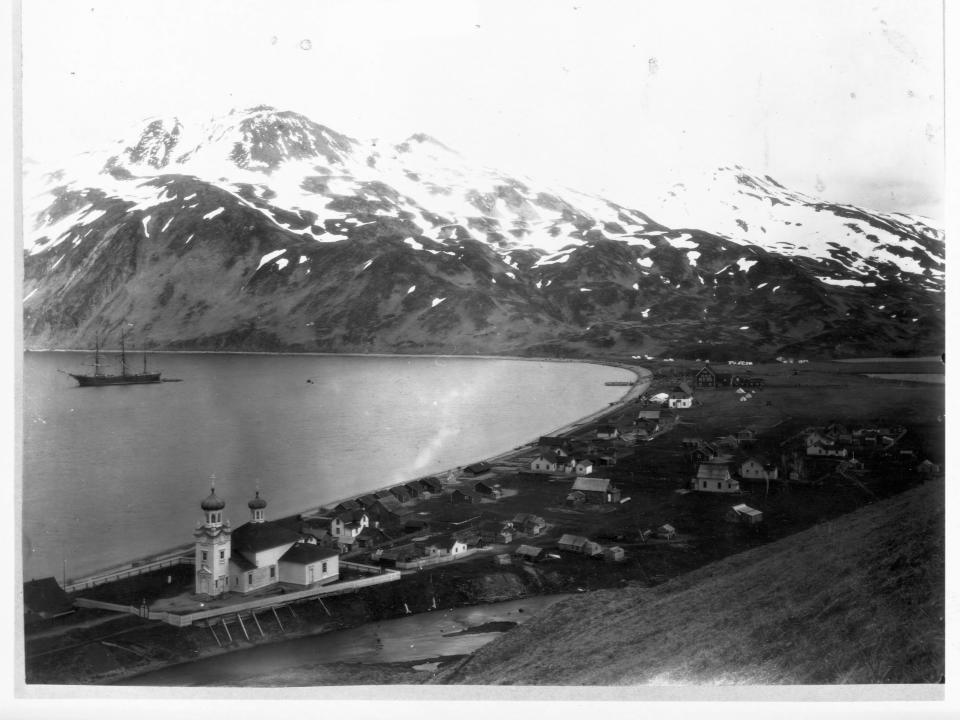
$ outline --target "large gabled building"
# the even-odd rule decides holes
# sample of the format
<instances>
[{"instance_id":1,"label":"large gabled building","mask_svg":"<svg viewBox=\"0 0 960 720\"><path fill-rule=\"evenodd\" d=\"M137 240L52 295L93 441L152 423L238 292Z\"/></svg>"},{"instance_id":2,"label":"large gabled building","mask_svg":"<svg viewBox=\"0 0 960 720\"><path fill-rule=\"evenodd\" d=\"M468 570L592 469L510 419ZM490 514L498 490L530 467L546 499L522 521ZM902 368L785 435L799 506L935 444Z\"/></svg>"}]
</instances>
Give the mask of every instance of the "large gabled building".
<instances>
[{"instance_id":1,"label":"large gabled building","mask_svg":"<svg viewBox=\"0 0 960 720\"><path fill-rule=\"evenodd\" d=\"M247 593L281 583L304 587L336 581L339 576L339 552L335 549L321 546L283 524L265 519L266 501L257 494L248 504L251 514L250 521L233 530L222 515L226 504L211 487L211 493L201 504L206 520L195 530L196 594L214 597L229 592Z\"/></svg>"}]
</instances>

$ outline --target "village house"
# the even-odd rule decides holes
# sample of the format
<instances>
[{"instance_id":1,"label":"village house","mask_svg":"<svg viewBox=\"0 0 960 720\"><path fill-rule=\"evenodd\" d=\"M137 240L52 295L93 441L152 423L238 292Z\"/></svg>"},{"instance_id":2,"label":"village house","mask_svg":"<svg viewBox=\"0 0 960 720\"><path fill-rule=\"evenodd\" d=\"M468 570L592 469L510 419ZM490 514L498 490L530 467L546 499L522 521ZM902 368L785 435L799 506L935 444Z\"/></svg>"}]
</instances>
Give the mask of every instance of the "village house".
<instances>
[{"instance_id":1,"label":"village house","mask_svg":"<svg viewBox=\"0 0 960 720\"><path fill-rule=\"evenodd\" d=\"M430 538L424 541L419 541L414 543L416 547L420 548L424 557L448 556L455 557L465 552L468 548L467 544L462 540L448 534L444 534Z\"/></svg>"},{"instance_id":2,"label":"village house","mask_svg":"<svg viewBox=\"0 0 960 720\"><path fill-rule=\"evenodd\" d=\"M592 556L598 555L602 553L602 548L598 543L591 541L584 537L568 534L564 534L558 542L558 548L567 551Z\"/></svg>"},{"instance_id":3,"label":"village house","mask_svg":"<svg viewBox=\"0 0 960 720\"><path fill-rule=\"evenodd\" d=\"M474 492L491 499L499 499L502 495L502 491L500 485L490 485L483 482L479 482L474 485Z\"/></svg>"},{"instance_id":4,"label":"village house","mask_svg":"<svg viewBox=\"0 0 960 720\"><path fill-rule=\"evenodd\" d=\"M415 482L411 482L404 485L407 491L410 495L411 499L422 499L429 496L429 492L425 490L422 486Z\"/></svg>"},{"instance_id":5,"label":"village house","mask_svg":"<svg viewBox=\"0 0 960 720\"><path fill-rule=\"evenodd\" d=\"M427 494L432 495L443 493L443 484L439 479L431 477L432 478L424 478L417 481L417 482Z\"/></svg>"},{"instance_id":6,"label":"village house","mask_svg":"<svg viewBox=\"0 0 960 720\"><path fill-rule=\"evenodd\" d=\"M571 457L564 467L564 471L569 474L583 475L587 475L593 472L593 463L589 458L575 459Z\"/></svg>"},{"instance_id":7,"label":"village house","mask_svg":"<svg viewBox=\"0 0 960 720\"><path fill-rule=\"evenodd\" d=\"M522 533L533 536L538 536L546 529L546 523L544 518L528 513L522 513L515 515L511 522L515 530Z\"/></svg>"},{"instance_id":8,"label":"village house","mask_svg":"<svg viewBox=\"0 0 960 720\"><path fill-rule=\"evenodd\" d=\"M566 496L565 503L570 506L583 505L586 501L586 497L584 493L580 491L572 491Z\"/></svg>"},{"instance_id":9,"label":"village house","mask_svg":"<svg viewBox=\"0 0 960 720\"><path fill-rule=\"evenodd\" d=\"M720 449L716 444L709 442L703 442L690 453L691 460L695 463L705 462L720 456Z\"/></svg>"},{"instance_id":10,"label":"village house","mask_svg":"<svg viewBox=\"0 0 960 720\"><path fill-rule=\"evenodd\" d=\"M756 509L743 504L739 504L731 507L727 514L726 519L731 522L735 522L750 525L759 524L763 518L763 513Z\"/></svg>"},{"instance_id":11,"label":"village house","mask_svg":"<svg viewBox=\"0 0 960 720\"><path fill-rule=\"evenodd\" d=\"M334 582L339 578L339 551L306 541L303 535L278 522L265 520L266 501L257 494L248 504L251 514L251 520L234 530L222 517L226 503L211 489L211 494L200 503L206 519L195 531L195 564L196 572L195 593L215 597L229 591L247 593L284 582L300 586Z\"/></svg>"},{"instance_id":12,"label":"village house","mask_svg":"<svg viewBox=\"0 0 960 720\"><path fill-rule=\"evenodd\" d=\"M573 443L569 438L557 436L541 436L538 442L538 447L542 450L551 450L561 457L565 457L573 451Z\"/></svg>"},{"instance_id":13,"label":"village house","mask_svg":"<svg viewBox=\"0 0 960 720\"><path fill-rule=\"evenodd\" d=\"M621 493L619 489L614 486L611 480L603 478L580 477L576 479L571 488L571 492L579 491L584 494L586 502L599 504L610 503L619 503L621 498Z\"/></svg>"},{"instance_id":14,"label":"village house","mask_svg":"<svg viewBox=\"0 0 960 720\"><path fill-rule=\"evenodd\" d=\"M360 548L366 550L371 550L391 542L392 538L381 529L370 527L366 527L358 534L354 540L354 547Z\"/></svg>"},{"instance_id":15,"label":"village house","mask_svg":"<svg viewBox=\"0 0 960 720\"><path fill-rule=\"evenodd\" d=\"M604 560L611 562L620 562L624 560L625 556L623 548L618 546L604 548L603 552Z\"/></svg>"},{"instance_id":16,"label":"village house","mask_svg":"<svg viewBox=\"0 0 960 720\"><path fill-rule=\"evenodd\" d=\"M809 456L828 457L847 457L848 453L847 448L837 446L833 444L818 443L807 444L805 453Z\"/></svg>"},{"instance_id":17,"label":"village house","mask_svg":"<svg viewBox=\"0 0 960 720\"><path fill-rule=\"evenodd\" d=\"M473 492L458 488L451 493L450 497L453 504L478 504L483 501L481 496Z\"/></svg>"},{"instance_id":18,"label":"village house","mask_svg":"<svg viewBox=\"0 0 960 720\"><path fill-rule=\"evenodd\" d=\"M663 524L657 528L654 534L661 539L671 540L675 538L676 534L675 528L669 524Z\"/></svg>"},{"instance_id":19,"label":"village house","mask_svg":"<svg viewBox=\"0 0 960 720\"><path fill-rule=\"evenodd\" d=\"M716 388L730 385L731 379L728 374L716 372L709 365L705 365L701 370L696 373L693 379L694 386L697 388Z\"/></svg>"},{"instance_id":20,"label":"village house","mask_svg":"<svg viewBox=\"0 0 960 720\"><path fill-rule=\"evenodd\" d=\"M480 537L483 542L491 544L498 544L511 543L513 540L513 532L511 528L507 526L502 522L496 521L486 521L480 524Z\"/></svg>"},{"instance_id":21,"label":"village house","mask_svg":"<svg viewBox=\"0 0 960 720\"><path fill-rule=\"evenodd\" d=\"M658 428L661 418L661 409L655 409L646 408L637 411L636 421L652 421Z\"/></svg>"},{"instance_id":22,"label":"village house","mask_svg":"<svg viewBox=\"0 0 960 720\"><path fill-rule=\"evenodd\" d=\"M778 469L776 465L766 460L756 457L750 457L743 461L740 466L739 471L740 476L745 479L758 480L778 480Z\"/></svg>"},{"instance_id":23,"label":"village house","mask_svg":"<svg viewBox=\"0 0 960 720\"><path fill-rule=\"evenodd\" d=\"M612 425L601 425L596 428L595 435L596 438L602 440L615 440L620 438L620 433L617 427Z\"/></svg>"},{"instance_id":24,"label":"village house","mask_svg":"<svg viewBox=\"0 0 960 720\"><path fill-rule=\"evenodd\" d=\"M531 470L535 472L540 472L553 473L558 471L565 463L565 456L562 460L557 453L551 450L547 450L539 454L531 463Z\"/></svg>"},{"instance_id":25,"label":"village house","mask_svg":"<svg viewBox=\"0 0 960 720\"><path fill-rule=\"evenodd\" d=\"M488 473L492 470L492 466L486 462L479 462L466 466L463 470L464 473L475 477Z\"/></svg>"},{"instance_id":26,"label":"village house","mask_svg":"<svg viewBox=\"0 0 960 720\"><path fill-rule=\"evenodd\" d=\"M521 545L514 551L514 557L523 562L534 563L540 560L542 556L542 548L526 545Z\"/></svg>"},{"instance_id":27,"label":"village house","mask_svg":"<svg viewBox=\"0 0 960 720\"><path fill-rule=\"evenodd\" d=\"M693 405L693 398L692 394L678 390L674 390L669 394L667 402L668 407L676 409L690 409Z\"/></svg>"},{"instance_id":28,"label":"village house","mask_svg":"<svg viewBox=\"0 0 960 720\"><path fill-rule=\"evenodd\" d=\"M740 491L739 482L731 477L727 463L713 462L701 462L698 468L697 476L693 481L693 489L704 492L727 493L736 493Z\"/></svg>"},{"instance_id":29,"label":"village house","mask_svg":"<svg viewBox=\"0 0 960 720\"><path fill-rule=\"evenodd\" d=\"M390 488L389 491L400 503L405 503L409 501L414 497L408 489L405 486L401 485Z\"/></svg>"}]
</instances>

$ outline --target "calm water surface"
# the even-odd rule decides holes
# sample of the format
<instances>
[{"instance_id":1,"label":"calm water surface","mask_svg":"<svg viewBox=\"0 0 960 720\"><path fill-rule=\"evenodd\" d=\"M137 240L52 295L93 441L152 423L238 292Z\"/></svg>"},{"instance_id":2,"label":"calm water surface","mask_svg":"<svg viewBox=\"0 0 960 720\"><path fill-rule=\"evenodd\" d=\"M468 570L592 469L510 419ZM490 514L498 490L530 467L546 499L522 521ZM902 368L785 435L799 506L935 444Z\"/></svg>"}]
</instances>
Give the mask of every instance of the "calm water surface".
<instances>
[{"instance_id":1,"label":"calm water surface","mask_svg":"<svg viewBox=\"0 0 960 720\"><path fill-rule=\"evenodd\" d=\"M590 364L457 358L157 354L150 365L183 382L121 387L81 388L57 369L78 371L90 358L82 353L26 353L24 362L23 541L25 579L50 575L73 577L188 542L201 515L198 502L209 492L210 476L215 473L217 491L227 502L226 516L238 525L247 519L246 504L257 484L269 502L268 518L276 518L371 489L460 466L510 449L601 408L622 396L626 388L604 386L605 381L634 379L629 371Z\"/></svg>"}]
</instances>

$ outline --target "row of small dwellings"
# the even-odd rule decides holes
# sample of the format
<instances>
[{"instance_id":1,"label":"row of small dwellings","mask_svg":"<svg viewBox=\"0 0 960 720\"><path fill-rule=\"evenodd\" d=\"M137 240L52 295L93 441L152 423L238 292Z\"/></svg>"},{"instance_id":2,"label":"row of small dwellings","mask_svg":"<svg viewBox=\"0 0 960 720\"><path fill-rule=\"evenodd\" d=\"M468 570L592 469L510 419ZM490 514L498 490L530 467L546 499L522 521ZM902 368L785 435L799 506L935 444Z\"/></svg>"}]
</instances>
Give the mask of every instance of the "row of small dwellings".
<instances>
[{"instance_id":1,"label":"row of small dwellings","mask_svg":"<svg viewBox=\"0 0 960 720\"><path fill-rule=\"evenodd\" d=\"M629 449L622 447L619 430L614 426L603 425L597 428L594 439L576 441L566 437L542 436L539 441L538 453L530 463L530 470L534 473L575 475L579 476L592 474L597 468L616 465L620 456L631 453Z\"/></svg>"},{"instance_id":2,"label":"row of small dwellings","mask_svg":"<svg viewBox=\"0 0 960 720\"><path fill-rule=\"evenodd\" d=\"M902 426L880 425L868 427L851 427L838 423L832 423L822 428L807 428L799 435L807 455L817 456L846 457L857 449L890 448L900 441L906 435L906 430ZM796 442L796 437L784 443Z\"/></svg>"},{"instance_id":3,"label":"row of small dwellings","mask_svg":"<svg viewBox=\"0 0 960 720\"><path fill-rule=\"evenodd\" d=\"M724 373L716 371L708 365L706 365L694 375L693 382L694 387L699 389L729 387L762 388L766 385L763 377L755 377L751 375Z\"/></svg>"}]
</instances>

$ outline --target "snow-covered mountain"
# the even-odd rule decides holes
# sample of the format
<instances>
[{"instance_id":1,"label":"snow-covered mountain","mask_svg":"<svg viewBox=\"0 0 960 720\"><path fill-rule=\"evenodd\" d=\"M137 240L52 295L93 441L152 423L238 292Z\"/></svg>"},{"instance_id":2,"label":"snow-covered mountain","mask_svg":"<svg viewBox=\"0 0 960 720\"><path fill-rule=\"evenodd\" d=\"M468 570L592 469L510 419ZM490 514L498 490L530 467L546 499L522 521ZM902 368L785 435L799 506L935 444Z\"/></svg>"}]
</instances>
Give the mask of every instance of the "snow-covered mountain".
<instances>
[{"instance_id":1,"label":"snow-covered mountain","mask_svg":"<svg viewBox=\"0 0 960 720\"><path fill-rule=\"evenodd\" d=\"M943 341L943 235L918 219L819 202L737 168L720 170L702 193L675 186L654 219L643 212L598 198L477 167L437 140L417 134L398 144L356 140L293 112L258 107L195 125L175 118L150 119L127 139L52 173L31 167L26 188L24 322L27 347L82 347L123 325L134 341L162 347L360 351L564 354L667 353L673 355L895 352L939 351Z\"/></svg>"}]
</instances>

